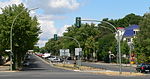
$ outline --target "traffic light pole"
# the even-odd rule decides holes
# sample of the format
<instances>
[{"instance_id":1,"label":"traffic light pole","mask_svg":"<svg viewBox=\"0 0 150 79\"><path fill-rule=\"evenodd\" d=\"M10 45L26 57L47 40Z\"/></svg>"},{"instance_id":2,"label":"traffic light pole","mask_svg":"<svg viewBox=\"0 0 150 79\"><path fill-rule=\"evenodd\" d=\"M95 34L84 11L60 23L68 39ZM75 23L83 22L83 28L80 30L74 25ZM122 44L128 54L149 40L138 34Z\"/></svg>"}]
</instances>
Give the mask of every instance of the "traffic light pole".
<instances>
[{"instance_id":1,"label":"traffic light pole","mask_svg":"<svg viewBox=\"0 0 150 79\"><path fill-rule=\"evenodd\" d=\"M80 58L81 49L80 51L81 46L78 40L72 37L64 36L64 38L74 39L72 40L76 41L77 45L78 43L79 50L78 61L78 65L81 65L81 56Z\"/></svg>"},{"instance_id":2,"label":"traffic light pole","mask_svg":"<svg viewBox=\"0 0 150 79\"><path fill-rule=\"evenodd\" d=\"M120 46L121 36L121 32L120 34L119 30L117 30L115 26L110 23L106 21L92 20L87 19L89 20L86 19L86 20L81 19L81 16L80 19L80 20L77 19L78 18L79 18L78 16L76 19L76 20L76 24L78 21L85 21L96 22L102 22L108 24L113 27L116 32L117 36L118 34L117 38L118 46L119 60L119 68L120 66L119 70L120 68L119 73L122 74L122 69L121 56L121 51ZM80 23L82 22L78 22ZM80 26L79 25L79 27L80 27Z\"/></svg>"},{"instance_id":3,"label":"traffic light pole","mask_svg":"<svg viewBox=\"0 0 150 79\"><path fill-rule=\"evenodd\" d=\"M132 43L128 43L129 48L130 48L129 52L129 56L130 68L130 75L132 73L131 70L132 66L131 59L131 49Z\"/></svg>"},{"instance_id":4,"label":"traffic light pole","mask_svg":"<svg viewBox=\"0 0 150 79\"><path fill-rule=\"evenodd\" d=\"M118 34L118 42L119 54L119 60L120 72L118 73L122 74L122 70L121 57L121 48L120 50L121 46L120 48L120 42L121 40L119 36L119 31L117 32Z\"/></svg>"},{"instance_id":5,"label":"traffic light pole","mask_svg":"<svg viewBox=\"0 0 150 79\"><path fill-rule=\"evenodd\" d=\"M81 56L80 58L81 49L80 51L81 46L78 40L72 37L64 36L62 37L65 38L72 39L78 44L79 50L78 61L79 61L78 64L79 65L81 65ZM54 40L57 40L57 34L54 34ZM80 61L80 64L79 63Z\"/></svg>"}]
</instances>

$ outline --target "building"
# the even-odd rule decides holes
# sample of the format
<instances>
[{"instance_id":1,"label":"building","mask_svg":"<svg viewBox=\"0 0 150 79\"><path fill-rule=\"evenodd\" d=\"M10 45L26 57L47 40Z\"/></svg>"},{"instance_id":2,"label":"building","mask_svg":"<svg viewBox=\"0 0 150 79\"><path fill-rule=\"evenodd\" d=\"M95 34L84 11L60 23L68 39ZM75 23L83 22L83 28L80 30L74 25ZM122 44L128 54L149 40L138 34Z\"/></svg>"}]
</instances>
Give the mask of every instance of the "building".
<instances>
[{"instance_id":1,"label":"building","mask_svg":"<svg viewBox=\"0 0 150 79\"><path fill-rule=\"evenodd\" d=\"M132 25L128 27L127 27L123 30L125 30L124 37L123 41L124 40L127 40L128 43L133 43L133 38L135 38L135 37L139 31L139 26L137 25Z\"/></svg>"}]
</instances>

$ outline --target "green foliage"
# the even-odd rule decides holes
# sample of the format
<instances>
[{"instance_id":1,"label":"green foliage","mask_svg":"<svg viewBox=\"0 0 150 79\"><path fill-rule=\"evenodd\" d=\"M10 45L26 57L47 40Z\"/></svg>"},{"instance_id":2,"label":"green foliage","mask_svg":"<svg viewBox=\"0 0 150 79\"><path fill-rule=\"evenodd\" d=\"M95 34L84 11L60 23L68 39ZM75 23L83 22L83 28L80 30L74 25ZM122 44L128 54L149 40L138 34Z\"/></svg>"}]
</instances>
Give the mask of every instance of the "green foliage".
<instances>
[{"instance_id":1,"label":"green foliage","mask_svg":"<svg viewBox=\"0 0 150 79\"><path fill-rule=\"evenodd\" d=\"M119 27L128 27L130 25L139 25L139 22L144 18L142 16L136 15L132 13L127 15L123 18L119 19L114 19L116 20L113 19L109 20L108 18L104 18L103 21L107 21L114 25L114 26ZM106 24L105 23L105 25L106 25ZM108 25L107 24L107 26L108 26Z\"/></svg>"},{"instance_id":2,"label":"green foliage","mask_svg":"<svg viewBox=\"0 0 150 79\"><path fill-rule=\"evenodd\" d=\"M40 52L40 50L39 46L34 46L33 50L35 51L33 52Z\"/></svg>"},{"instance_id":3,"label":"green foliage","mask_svg":"<svg viewBox=\"0 0 150 79\"><path fill-rule=\"evenodd\" d=\"M12 52L14 53L14 66L17 63L18 66L21 66L21 62L24 58L24 56L28 50L34 49L33 48L34 46L38 40L38 36L40 33L40 28L38 27L39 23L37 22L37 18L35 17L30 17L29 13L30 11L26 8L25 8L23 4L19 4L19 5L6 6L6 7L2 9L2 14L0 16L0 46L3 46L1 47L0 48L1 49L0 51L3 51L7 49L10 49L10 32L11 26L13 22L13 21L15 18L16 17L16 21L15 19L13 26L11 27L13 28L12 33L12 38L13 48ZM15 16L19 16L17 17Z\"/></svg>"},{"instance_id":4,"label":"green foliage","mask_svg":"<svg viewBox=\"0 0 150 79\"><path fill-rule=\"evenodd\" d=\"M81 26L80 28L76 28L75 25L73 25L67 28L67 31L69 32L65 32L62 37L61 37L56 41L53 40L55 39L50 39L46 44L45 46L46 50L53 52L60 49L65 48L65 49L69 49L71 50L71 54L74 55L74 49L79 47L78 46L78 45L74 40L65 38L66 37L71 37L77 39L81 45L82 50L83 48L84 55L83 53L84 59L91 60L89 59L94 60L93 53L96 53L96 57L98 60L108 62L109 53L107 52L111 51L114 55L117 55L117 50L119 49L115 46L117 46L117 42L114 36L115 35L114 33L116 32L114 28L108 24L104 22L102 22L98 24L98 26L94 26L96 25L92 23L90 24L81 24ZM103 21L106 21L110 23L116 27L127 27L131 24L139 24L139 22L142 18L142 17L131 13L131 14L126 15L124 18L120 19L112 20L114 19L109 20L108 18L104 18ZM129 54L129 50L128 46L126 42L123 42L121 47L122 53L127 55ZM112 61L115 61L115 57L114 60Z\"/></svg>"},{"instance_id":5,"label":"green foliage","mask_svg":"<svg viewBox=\"0 0 150 79\"><path fill-rule=\"evenodd\" d=\"M143 19L140 23L140 32L138 34L137 38L135 40L135 50L137 54L139 63L142 63L140 62L145 63L150 62L150 58L149 60L150 56L150 51L149 53L150 49L150 31L149 33L150 27L150 14L148 13L146 13L143 17Z\"/></svg>"},{"instance_id":6,"label":"green foliage","mask_svg":"<svg viewBox=\"0 0 150 79\"><path fill-rule=\"evenodd\" d=\"M129 50L130 50L128 45L127 42L128 41L123 41L121 44L121 53L127 55L129 55Z\"/></svg>"}]
</instances>

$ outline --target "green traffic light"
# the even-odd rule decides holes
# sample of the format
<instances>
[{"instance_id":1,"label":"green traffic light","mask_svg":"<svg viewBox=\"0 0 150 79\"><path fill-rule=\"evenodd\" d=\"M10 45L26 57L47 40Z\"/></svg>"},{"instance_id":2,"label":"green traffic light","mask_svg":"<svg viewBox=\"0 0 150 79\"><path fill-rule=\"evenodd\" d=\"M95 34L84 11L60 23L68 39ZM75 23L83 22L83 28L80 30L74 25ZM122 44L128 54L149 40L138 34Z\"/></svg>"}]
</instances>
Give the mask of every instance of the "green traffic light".
<instances>
[{"instance_id":1,"label":"green traffic light","mask_svg":"<svg viewBox=\"0 0 150 79\"><path fill-rule=\"evenodd\" d=\"M54 34L54 40L57 40L57 34Z\"/></svg>"},{"instance_id":2,"label":"green traffic light","mask_svg":"<svg viewBox=\"0 0 150 79\"><path fill-rule=\"evenodd\" d=\"M76 27L79 27L77 28L81 27L81 17L76 17L76 24L75 22Z\"/></svg>"}]
</instances>

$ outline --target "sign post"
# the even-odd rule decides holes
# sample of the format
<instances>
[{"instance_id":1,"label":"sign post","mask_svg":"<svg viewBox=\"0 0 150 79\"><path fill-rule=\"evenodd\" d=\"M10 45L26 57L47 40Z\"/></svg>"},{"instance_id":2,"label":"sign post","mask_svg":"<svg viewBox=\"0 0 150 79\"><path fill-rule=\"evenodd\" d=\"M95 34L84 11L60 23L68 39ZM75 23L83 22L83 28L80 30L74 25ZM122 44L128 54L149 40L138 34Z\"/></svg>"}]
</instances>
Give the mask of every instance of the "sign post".
<instances>
[{"instance_id":1,"label":"sign post","mask_svg":"<svg viewBox=\"0 0 150 79\"><path fill-rule=\"evenodd\" d=\"M70 57L69 49L60 49L60 56L64 57L64 63L66 63L66 58L69 57Z\"/></svg>"},{"instance_id":2,"label":"sign post","mask_svg":"<svg viewBox=\"0 0 150 79\"><path fill-rule=\"evenodd\" d=\"M82 48L75 48L75 56L79 57L78 58L77 64L80 66L81 66L81 57L80 57L82 52Z\"/></svg>"}]
</instances>

